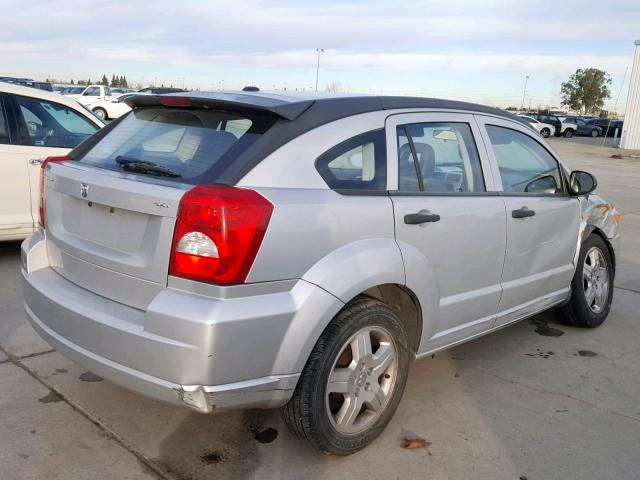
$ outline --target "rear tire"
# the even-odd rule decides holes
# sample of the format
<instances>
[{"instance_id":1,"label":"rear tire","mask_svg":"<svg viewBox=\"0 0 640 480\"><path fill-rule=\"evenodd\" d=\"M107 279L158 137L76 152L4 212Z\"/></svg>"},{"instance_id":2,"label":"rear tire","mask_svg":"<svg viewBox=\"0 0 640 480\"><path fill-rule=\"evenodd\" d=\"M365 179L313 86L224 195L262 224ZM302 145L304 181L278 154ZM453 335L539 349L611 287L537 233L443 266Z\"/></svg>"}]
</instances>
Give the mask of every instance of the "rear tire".
<instances>
[{"instance_id":1,"label":"rear tire","mask_svg":"<svg viewBox=\"0 0 640 480\"><path fill-rule=\"evenodd\" d=\"M92 110L97 116L104 120L107 120L107 111L104 109L100 107L96 107L96 108Z\"/></svg>"},{"instance_id":2,"label":"rear tire","mask_svg":"<svg viewBox=\"0 0 640 480\"><path fill-rule=\"evenodd\" d=\"M567 128L564 133L564 137L567 138L571 138L573 135L573 130L568 128Z\"/></svg>"},{"instance_id":3,"label":"rear tire","mask_svg":"<svg viewBox=\"0 0 640 480\"><path fill-rule=\"evenodd\" d=\"M335 455L346 455L354 453L367 446L383 431L397 409L406 383L409 363L409 354L406 330L402 322L388 306L378 301L365 297L360 297L344 308L330 323L320 337L309 358L290 401L281 409L282 417L289 428L302 440L323 452Z\"/></svg>"},{"instance_id":4,"label":"rear tire","mask_svg":"<svg viewBox=\"0 0 640 480\"><path fill-rule=\"evenodd\" d=\"M566 324L577 327L593 328L602 324L609 314L613 293L614 269L610 252L604 240L597 234L591 234L582 244L577 266L571 286L571 298L567 305L561 308L560 320Z\"/></svg>"},{"instance_id":5,"label":"rear tire","mask_svg":"<svg viewBox=\"0 0 640 480\"><path fill-rule=\"evenodd\" d=\"M550 135L551 134L550 129L546 128L543 128L540 133L544 138L548 138Z\"/></svg>"}]
</instances>

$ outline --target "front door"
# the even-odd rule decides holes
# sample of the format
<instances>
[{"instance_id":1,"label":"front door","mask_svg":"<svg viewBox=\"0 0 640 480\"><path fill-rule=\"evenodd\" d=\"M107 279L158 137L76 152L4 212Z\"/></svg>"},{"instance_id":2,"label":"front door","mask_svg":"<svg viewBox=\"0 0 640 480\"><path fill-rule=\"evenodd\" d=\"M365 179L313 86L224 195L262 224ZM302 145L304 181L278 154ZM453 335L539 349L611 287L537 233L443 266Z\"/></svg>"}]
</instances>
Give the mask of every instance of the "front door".
<instances>
[{"instance_id":1,"label":"front door","mask_svg":"<svg viewBox=\"0 0 640 480\"><path fill-rule=\"evenodd\" d=\"M472 115L451 113L415 113L389 116L386 127L389 164L393 166L389 172L391 195L393 201L397 241L402 253L405 266L407 286L418 296L423 309L423 329L419 353L424 353L486 331L494 322L501 291L500 283L505 252L506 236L504 203L495 190L493 180L477 125Z\"/></svg>"},{"instance_id":2,"label":"front door","mask_svg":"<svg viewBox=\"0 0 640 480\"><path fill-rule=\"evenodd\" d=\"M577 246L580 218L580 208L578 199L569 195L564 172L555 157L538 139L536 134L519 123L487 116L477 116L495 168L494 177L501 179L501 197L506 205L507 223L507 246L502 283L503 291L496 325L504 324L543 309L567 297L574 270L573 262Z\"/></svg>"}]
</instances>

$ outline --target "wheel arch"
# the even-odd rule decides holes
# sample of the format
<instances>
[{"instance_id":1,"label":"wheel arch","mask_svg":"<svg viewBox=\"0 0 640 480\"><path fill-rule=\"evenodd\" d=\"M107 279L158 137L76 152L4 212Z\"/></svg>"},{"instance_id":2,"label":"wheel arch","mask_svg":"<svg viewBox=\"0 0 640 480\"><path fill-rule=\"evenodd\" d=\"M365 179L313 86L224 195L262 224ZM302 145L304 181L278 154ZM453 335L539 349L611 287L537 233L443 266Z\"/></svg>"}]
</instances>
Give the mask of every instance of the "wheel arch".
<instances>
[{"instance_id":1,"label":"wheel arch","mask_svg":"<svg viewBox=\"0 0 640 480\"><path fill-rule=\"evenodd\" d=\"M616 257L615 250L610 240L604 232L604 231L596 226L592 225L587 225L583 236L581 244L585 242L591 235L597 235L601 237L607 247L612 260L613 272L615 276L616 262Z\"/></svg>"},{"instance_id":2,"label":"wheel arch","mask_svg":"<svg viewBox=\"0 0 640 480\"><path fill-rule=\"evenodd\" d=\"M367 296L375 299L389 306L398 316L405 326L410 350L413 355L417 353L420 343L423 322L422 311L418 297L413 291L404 285L394 284L383 284L369 288L353 299L352 301L361 296Z\"/></svg>"}]
</instances>

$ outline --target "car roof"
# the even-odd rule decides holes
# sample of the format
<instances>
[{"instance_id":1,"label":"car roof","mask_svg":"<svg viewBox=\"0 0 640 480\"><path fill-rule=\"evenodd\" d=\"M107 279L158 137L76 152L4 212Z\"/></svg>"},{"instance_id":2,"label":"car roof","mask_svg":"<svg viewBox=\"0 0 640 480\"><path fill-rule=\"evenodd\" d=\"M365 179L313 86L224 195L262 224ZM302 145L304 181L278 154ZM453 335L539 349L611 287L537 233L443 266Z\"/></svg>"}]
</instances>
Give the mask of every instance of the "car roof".
<instances>
[{"instance_id":1,"label":"car roof","mask_svg":"<svg viewBox=\"0 0 640 480\"><path fill-rule=\"evenodd\" d=\"M75 110L82 110L82 108L78 102L72 99L58 93L43 90L4 82L0 81L0 93L5 93L52 101L69 107Z\"/></svg>"},{"instance_id":2,"label":"car roof","mask_svg":"<svg viewBox=\"0 0 640 480\"><path fill-rule=\"evenodd\" d=\"M318 126L333 120L363 113L384 110L425 108L430 109L459 110L496 115L514 119L518 119L515 115L499 109L482 105L457 101L422 97L384 96L357 94L336 94L316 92L249 92L245 91L213 92L194 91L170 94L170 96L186 97L214 107L227 108L274 114L287 120L293 120L303 116L313 116ZM150 96L134 96L126 101L131 107L157 105L161 103Z\"/></svg>"}]
</instances>

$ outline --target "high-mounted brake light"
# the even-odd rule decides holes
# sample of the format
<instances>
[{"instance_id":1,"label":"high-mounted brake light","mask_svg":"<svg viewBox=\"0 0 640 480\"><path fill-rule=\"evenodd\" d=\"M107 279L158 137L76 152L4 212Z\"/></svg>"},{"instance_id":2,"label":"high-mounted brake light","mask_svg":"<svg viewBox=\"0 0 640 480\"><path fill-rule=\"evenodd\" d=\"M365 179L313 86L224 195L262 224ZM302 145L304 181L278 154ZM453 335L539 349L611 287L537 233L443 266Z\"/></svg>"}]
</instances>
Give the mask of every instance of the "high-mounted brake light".
<instances>
[{"instance_id":1,"label":"high-mounted brake light","mask_svg":"<svg viewBox=\"0 0 640 480\"><path fill-rule=\"evenodd\" d=\"M214 284L227 285L243 283L254 261L266 231L274 206L257 191L221 185L196 186L187 192L181 200L175 226L169 270L170 275Z\"/></svg>"},{"instance_id":2,"label":"high-mounted brake light","mask_svg":"<svg viewBox=\"0 0 640 480\"><path fill-rule=\"evenodd\" d=\"M48 164L56 162L61 162L69 160L69 156L56 156L46 158L42 163L40 169L39 199L39 223L44 229L45 225L45 189L44 182L45 170Z\"/></svg>"},{"instance_id":3,"label":"high-mounted brake light","mask_svg":"<svg viewBox=\"0 0 640 480\"><path fill-rule=\"evenodd\" d=\"M156 96L156 100L157 99L161 105L168 106L190 106L191 101L189 97L173 96Z\"/></svg>"}]
</instances>

